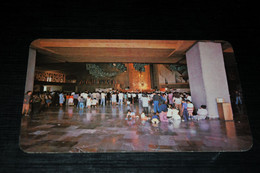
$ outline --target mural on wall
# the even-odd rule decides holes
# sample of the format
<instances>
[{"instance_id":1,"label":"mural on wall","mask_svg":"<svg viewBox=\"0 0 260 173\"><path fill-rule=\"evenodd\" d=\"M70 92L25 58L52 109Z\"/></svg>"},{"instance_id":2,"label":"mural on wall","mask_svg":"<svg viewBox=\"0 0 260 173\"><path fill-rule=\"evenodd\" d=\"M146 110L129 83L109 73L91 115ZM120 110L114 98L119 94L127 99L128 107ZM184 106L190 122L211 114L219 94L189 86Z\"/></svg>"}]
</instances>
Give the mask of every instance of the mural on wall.
<instances>
[{"instance_id":1,"label":"mural on wall","mask_svg":"<svg viewBox=\"0 0 260 173\"><path fill-rule=\"evenodd\" d=\"M36 69L35 74L35 80L38 81L50 82L65 83L65 74L56 72L48 71L37 71Z\"/></svg>"}]
</instances>

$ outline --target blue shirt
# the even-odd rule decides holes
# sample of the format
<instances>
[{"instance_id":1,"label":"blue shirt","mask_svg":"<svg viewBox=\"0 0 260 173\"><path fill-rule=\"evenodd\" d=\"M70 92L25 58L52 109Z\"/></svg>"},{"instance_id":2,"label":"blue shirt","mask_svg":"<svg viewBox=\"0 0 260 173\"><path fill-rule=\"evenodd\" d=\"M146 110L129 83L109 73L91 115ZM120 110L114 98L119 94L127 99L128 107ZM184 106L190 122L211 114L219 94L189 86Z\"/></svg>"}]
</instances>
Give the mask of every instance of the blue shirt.
<instances>
[{"instance_id":1,"label":"blue shirt","mask_svg":"<svg viewBox=\"0 0 260 173\"><path fill-rule=\"evenodd\" d=\"M152 119L157 118L158 119L160 118L156 115L155 114L152 118Z\"/></svg>"},{"instance_id":2,"label":"blue shirt","mask_svg":"<svg viewBox=\"0 0 260 173\"><path fill-rule=\"evenodd\" d=\"M187 109L187 103L185 102L186 103L182 103L182 107L185 109Z\"/></svg>"}]
</instances>

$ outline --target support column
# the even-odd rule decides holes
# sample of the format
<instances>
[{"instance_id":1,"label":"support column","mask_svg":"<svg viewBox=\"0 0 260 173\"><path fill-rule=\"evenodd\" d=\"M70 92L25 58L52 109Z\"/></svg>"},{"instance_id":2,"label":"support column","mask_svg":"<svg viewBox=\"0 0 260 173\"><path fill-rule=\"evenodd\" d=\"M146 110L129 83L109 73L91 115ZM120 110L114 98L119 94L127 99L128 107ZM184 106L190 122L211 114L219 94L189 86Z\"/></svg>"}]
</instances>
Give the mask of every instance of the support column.
<instances>
[{"instance_id":1,"label":"support column","mask_svg":"<svg viewBox=\"0 0 260 173\"><path fill-rule=\"evenodd\" d=\"M29 55L28 59L27 72L26 79L25 88L25 92L29 91L33 91L34 81L35 66L36 60L36 51L35 49L29 48Z\"/></svg>"},{"instance_id":2,"label":"support column","mask_svg":"<svg viewBox=\"0 0 260 173\"><path fill-rule=\"evenodd\" d=\"M218 118L219 116L217 108L216 98L221 97L219 98L224 98L225 102L230 102L230 98L227 80L224 63L222 48L220 43L204 42L199 42L193 46L186 54L187 63L188 69L189 81L192 99L193 102L197 109L204 104L206 105L209 113L209 117L214 118Z\"/></svg>"}]
</instances>

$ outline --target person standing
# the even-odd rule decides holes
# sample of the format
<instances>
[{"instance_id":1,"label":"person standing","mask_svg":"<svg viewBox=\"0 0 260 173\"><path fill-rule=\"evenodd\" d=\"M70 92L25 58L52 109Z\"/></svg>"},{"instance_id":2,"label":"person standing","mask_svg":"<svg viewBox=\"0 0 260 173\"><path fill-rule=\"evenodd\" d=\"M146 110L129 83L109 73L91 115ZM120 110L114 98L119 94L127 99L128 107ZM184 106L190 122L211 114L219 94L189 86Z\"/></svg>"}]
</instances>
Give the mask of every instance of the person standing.
<instances>
[{"instance_id":1,"label":"person standing","mask_svg":"<svg viewBox=\"0 0 260 173\"><path fill-rule=\"evenodd\" d=\"M101 105L105 106L105 102L106 100L105 99L106 95L103 91L101 94L101 101L100 105Z\"/></svg>"},{"instance_id":2,"label":"person standing","mask_svg":"<svg viewBox=\"0 0 260 173\"><path fill-rule=\"evenodd\" d=\"M182 111L183 119L184 121L188 121L189 119L189 117L187 109L187 103L188 99L187 101L183 101L182 106Z\"/></svg>"},{"instance_id":3,"label":"person standing","mask_svg":"<svg viewBox=\"0 0 260 173\"><path fill-rule=\"evenodd\" d=\"M187 100L187 109L189 117L190 118L192 118L194 109L194 107L193 103L189 100Z\"/></svg>"},{"instance_id":4,"label":"person standing","mask_svg":"<svg viewBox=\"0 0 260 173\"><path fill-rule=\"evenodd\" d=\"M50 93L47 93L45 97L46 97L45 100L46 98L47 107L49 108L52 102L52 95L51 97Z\"/></svg>"},{"instance_id":5,"label":"person standing","mask_svg":"<svg viewBox=\"0 0 260 173\"><path fill-rule=\"evenodd\" d=\"M119 92L118 96L119 100L118 104L124 105L123 104L123 100L124 94L121 92Z\"/></svg>"},{"instance_id":6,"label":"person standing","mask_svg":"<svg viewBox=\"0 0 260 173\"><path fill-rule=\"evenodd\" d=\"M116 105L117 101L116 100L117 95L118 94L114 93L112 95L112 105Z\"/></svg>"},{"instance_id":7,"label":"person standing","mask_svg":"<svg viewBox=\"0 0 260 173\"><path fill-rule=\"evenodd\" d=\"M92 100L90 96L88 96L86 102L86 106L87 108L91 108L91 100Z\"/></svg>"},{"instance_id":8,"label":"person standing","mask_svg":"<svg viewBox=\"0 0 260 173\"><path fill-rule=\"evenodd\" d=\"M111 99L111 93L109 91L106 96L106 100L108 104L110 103Z\"/></svg>"},{"instance_id":9,"label":"person standing","mask_svg":"<svg viewBox=\"0 0 260 173\"><path fill-rule=\"evenodd\" d=\"M65 99L64 98L64 97L63 93L60 93L59 96L59 101L60 107L62 107ZM75 95L74 94L74 96L75 96Z\"/></svg>"},{"instance_id":10,"label":"person standing","mask_svg":"<svg viewBox=\"0 0 260 173\"><path fill-rule=\"evenodd\" d=\"M182 99L178 93L173 99L174 107L176 107L179 111L183 109L181 107Z\"/></svg>"},{"instance_id":11,"label":"person standing","mask_svg":"<svg viewBox=\"0 0 260 173\"><path fill-rule=\"evenodd\" d=\"M73 100L74 106L78 106L78 100L79 94L77 93L76 92L73 96Z\"/></svg>"},{"instance_id":12,"label":"person standing","mask_svg":"<svg viewBox=\"0 0 260 173\"><path fill-rule=\"evenodd\" d=\"M142 99L141 97L142 101L143 111L146 113L144 114L148 114L149 100L148 96L147 95L146 93L143 97L142 95Z\"/></svg>"},{"instance_id":13,"label":"person standing","mask_svg":"<svg viewBox=\"0 0 260 173\"><path fill-rule=\"evenodd\" d=\"M96 93L97 105L100 105L100 99L101 97L100 92L98 92Z\"/></svg>"},{"instance_id":14,"label":"person standing","mask_svg":"<svg viewBox=\"0 0 260 173\"><path fill-rule=\"evenodd\" d=\"M133 92L132 95L132 104L136 103L135 102L136 97L136 93Z\"/></svg>"},{"instance_id":15,"label":"person standing","mask_svg":"<svg viewBox=\"0 0 260 173\"><path fill-rule=\"evenodd\" d=\"M127 94L128 100L131 104L132 102L132 97L131 93L128 92Z\"/></svg>"},{"instance_id":16,"label":"person standing","mask_svg":"<svg viewBox=\"0 0 260 173\"><path fill-rule=\"evenodd\" d=\"M159 111L159 104L160 96L156 93L155 92L152 98L153 99L154 113L155 113Z\"/></svg>"},{"instance_id":17,"label":"person standing","mask_svg":"<svg viewBox=\"0 0 260 173\"><path fill-rule=\"evenodd\" d=\"M138 99L140 105L142 101L142 95L143 95L140 91L138 94Z\"/></svg>"},{"instance_id":18,"label":"person standing","mask_svg":"<svg viewBox=\"0 0 260 173\"><path fill-rule=\"evenodd\" d=\"M171 91L168 95L169 104L171 104L172 106L173 102L173 93Z\"/></svg>"},{"instance_id":19,"label":"person standing","mask_svg":"<svg viewBox=\"0 0 260 173\"><path fill-rule=\"evenodd\" d=\"M30 103L32 102L31 97L32 93L33 92L29 91L24 95L23 107L22 111L22 115L26 114L25 115L25 116L29 116L29 113L28 115L30 107Z\"/></svg>"}]
</instances>

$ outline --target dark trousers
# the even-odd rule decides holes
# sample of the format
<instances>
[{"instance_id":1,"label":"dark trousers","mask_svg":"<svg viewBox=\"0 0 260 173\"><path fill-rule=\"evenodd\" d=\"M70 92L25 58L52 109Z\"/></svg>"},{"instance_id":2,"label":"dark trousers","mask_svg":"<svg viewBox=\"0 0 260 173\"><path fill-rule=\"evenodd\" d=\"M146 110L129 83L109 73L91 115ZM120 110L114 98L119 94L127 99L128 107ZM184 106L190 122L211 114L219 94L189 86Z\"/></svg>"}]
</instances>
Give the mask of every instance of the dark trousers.
<instances>
[{"instance_id":1,"label":"dark trousers","mask_svg":"<svg viewBox=\"0 0 260 173\"><path fill-rule=\"evenodd\" d=\"M78 104L78 99L74 99L74 106L77 106Z\"/></svg>"},{"instance_id":2,"label":"dark trousers","mask_svg":"<svg viewBox=\"0 0 260 173\"><path fill-rule=\"evenodd\" d=\"M148 107L143 107L143 110L145 114L148 114Z\"/></svg>"}]
</instances>

